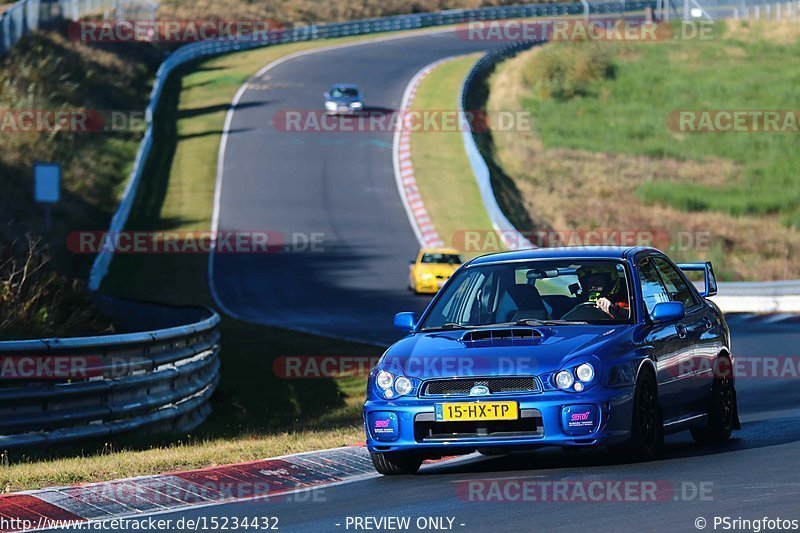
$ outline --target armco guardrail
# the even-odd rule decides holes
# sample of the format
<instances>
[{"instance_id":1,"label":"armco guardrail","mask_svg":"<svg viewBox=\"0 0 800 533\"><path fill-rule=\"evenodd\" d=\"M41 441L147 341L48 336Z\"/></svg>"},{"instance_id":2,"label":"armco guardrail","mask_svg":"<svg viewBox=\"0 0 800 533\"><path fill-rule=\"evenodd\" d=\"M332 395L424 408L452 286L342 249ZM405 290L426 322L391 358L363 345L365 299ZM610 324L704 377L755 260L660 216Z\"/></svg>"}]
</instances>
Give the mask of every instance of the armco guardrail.
<instances>
[{"instance_id":1,"label":"armco guardrail","mask_svg":"<svg viewBox=\"0 0 800 533\"><path fill-rule=\"evenodd\" d=\"M616 1L609 2L536 4L416 14L301 27L271 32L237 40L208 40L182 46L167 58L159 68L145 115L147 126L119 206L110 224L110 234L116 234L123 231L131 211L146 162L153 144L153 121L166 80L177 67L195 60L231 52L278 44L398 31L404 31L480 21L568 15L620 13L642 10L655 7L656 0L637 0L632 2ZM97 256L89 276L89 288L94 291L98 289L108 270L113 254L113 248L103 249Z\"/></svg>"},{"instance_id":2,"label":"armco guardrail","mask_svg":"<svg viewBox=\"0 0 800 533\"><path fill-rule=\"evenodd\" d=\"M795 313L800 312L800 280L793 281L755 282L727 282L719 283L718 294L711 298L724 312L775 313Z\"/></svg>"},{"instance_id":3,"label":"armco guardrail","mask_svg":"<svg viewBox=\"0 0 800 533\"><path fill-rule=\"evenodd\" d=\"M89 438L102 438L142 428L168 428L179 432L191 429L204 420L210 408L207 403L219 380L219 317L213 310L194 311L192 324L138 333L80 338L0 342L0 450L35 445L59 444Z\"/></svg>"},{"instance_id":4,"label":"armco guardrail","mask_svg":"<svg viewBox=\"0 0 800 533\"><path fill-rule=\"evenodd\" d=\"M496 199L491 181L491 175L490 170L479 149L472 130L469 126L462 129L463 141L469 162L477 181L480 193L486 210L493 227L503 241L507 248L516 249L532 248L533 246L516 228L506 217ZM543 44L541 41L522 41L513 43L489 52L476 62L463 82L459 99L462 112L471 107L467 104L467 99L476 89L476 84L482 81L494 68L496 64L532 47Z\"/></svg>"}]
</instances>

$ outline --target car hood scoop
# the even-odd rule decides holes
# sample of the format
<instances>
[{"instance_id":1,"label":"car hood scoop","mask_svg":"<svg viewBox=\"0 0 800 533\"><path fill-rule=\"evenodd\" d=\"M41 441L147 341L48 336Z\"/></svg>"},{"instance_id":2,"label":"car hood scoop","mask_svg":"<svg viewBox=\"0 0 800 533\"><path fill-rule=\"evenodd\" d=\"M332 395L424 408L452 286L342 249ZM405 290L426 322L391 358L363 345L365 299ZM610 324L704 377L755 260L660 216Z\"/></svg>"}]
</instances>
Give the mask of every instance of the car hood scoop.
<instances>
[{"instance_id":1,"label":"car hood scoop","mask_svg":"<svg viewBox=\"0 0 800 533\"><path fill-rule=\"evenodd\" d=\"M468 346L475 346L482 345L491 346L499 344L516 343L527 343L538 342L544 336L542 332L536 329L530 328L495 328L493 329L481 329L471 330L464 333L460 340Z\"/></svg>"}]
</instances>

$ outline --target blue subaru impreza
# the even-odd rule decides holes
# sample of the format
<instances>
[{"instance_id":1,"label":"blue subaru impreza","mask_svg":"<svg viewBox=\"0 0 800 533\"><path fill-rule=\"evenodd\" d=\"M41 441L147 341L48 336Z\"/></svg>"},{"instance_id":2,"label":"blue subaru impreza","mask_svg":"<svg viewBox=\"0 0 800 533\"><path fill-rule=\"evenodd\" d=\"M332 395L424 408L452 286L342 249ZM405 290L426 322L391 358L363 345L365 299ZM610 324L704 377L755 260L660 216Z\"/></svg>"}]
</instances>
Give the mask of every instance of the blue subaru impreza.
<instances>
[{"instance_id":1,"label":"blue subaru impreza","mask_svg":"<svg viewBox=\"0 0 800 533\"><path fill-rule=\"evenodd\" d=\"M724 442L739 425L729 331L719 307L706 298L717 292L711 263L676 265L657 249L642 247L540 249L487 255L464 264L435 297L421 317L409 312L396 315L394 325L409 334L389 348L370 374L363 414L368 448L377 471L385 475L416 473L423 459L477 452L488 454L553 445L566 447L627 446L642 459L658 455L665 434L689 430L698 443ZM684 272L703 277L704 290L700 293Z\"/></svg>"}]
</instances>

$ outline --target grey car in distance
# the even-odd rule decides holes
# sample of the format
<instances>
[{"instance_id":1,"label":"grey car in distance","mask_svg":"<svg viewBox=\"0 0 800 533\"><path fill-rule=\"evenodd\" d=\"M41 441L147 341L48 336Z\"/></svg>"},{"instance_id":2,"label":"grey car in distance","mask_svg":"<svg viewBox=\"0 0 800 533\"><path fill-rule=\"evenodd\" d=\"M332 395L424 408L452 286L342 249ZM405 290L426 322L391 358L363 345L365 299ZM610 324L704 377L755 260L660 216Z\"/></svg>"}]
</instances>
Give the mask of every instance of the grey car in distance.
<instances>
[{"instance_id":1,"label":"grey car in distance","mask_svg":"<svg viewBox=\"0 0 800 533\"><path fill-rule=\"evenodd\" d=\"M355 84L337 84L332 86L330 90L324 94L325 102L324 106L326 114L352 114L364 110L363 95Z\"/></svg>"}]
</instances>

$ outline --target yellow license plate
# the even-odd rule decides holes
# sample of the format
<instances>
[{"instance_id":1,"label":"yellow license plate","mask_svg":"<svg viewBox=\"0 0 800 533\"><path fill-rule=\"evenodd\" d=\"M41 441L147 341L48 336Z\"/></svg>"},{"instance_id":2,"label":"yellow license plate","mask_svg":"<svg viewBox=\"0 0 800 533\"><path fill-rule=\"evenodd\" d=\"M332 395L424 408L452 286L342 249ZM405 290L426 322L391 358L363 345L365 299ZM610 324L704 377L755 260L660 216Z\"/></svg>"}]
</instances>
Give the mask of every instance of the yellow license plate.
<instances>
[{"instance_id":1,"label":"yellow license plate","mask_svg":"<svg viewBox=\"0 0 800 533\"><path fill-rule=\"evenodd\" d=\"M519 418L519 411L517 402L509 401L502 402L475 402L443 403L435 404L435 417L436 421L464 421L487 420L515 420Z\"/></svg>"}]
</instances>

